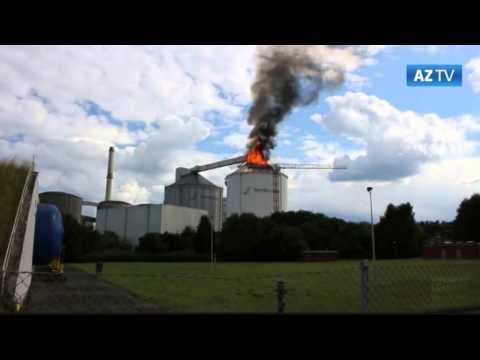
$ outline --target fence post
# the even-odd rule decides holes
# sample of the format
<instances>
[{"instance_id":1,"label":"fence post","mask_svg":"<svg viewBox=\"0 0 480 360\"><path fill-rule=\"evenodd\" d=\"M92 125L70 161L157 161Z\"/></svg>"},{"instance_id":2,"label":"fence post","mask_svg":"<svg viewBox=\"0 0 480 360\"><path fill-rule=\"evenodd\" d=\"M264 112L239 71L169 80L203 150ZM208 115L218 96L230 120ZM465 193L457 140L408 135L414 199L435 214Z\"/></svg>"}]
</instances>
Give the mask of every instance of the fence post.
<instances>
[{"instance_id":1,"label":"fence post","mask_svg":"<svg viewBox=\"0 0 480 360\"><path fill-rule=\"evenodd\" d=\"M360 262L360 274L361 306L361 312L366 313L368 312L368 279L368 260L365 259Z\"/></svg>"},{"instance_id":2,"label":"fence post","mask_svg":"<svg viewBox=\"0 0 480 360\"><path fill-rule=\"evenodd\" d=\"M280 314L285 312L284 311L286 303L286 295L287 291L285 285L285 283L283 279L278 279L276 288L277 296L278 310L276 311Z\"/></svg>"},{"instance_id":3,"label":"fence post","mask_svg":"<svg viewBox=\"0 0 480 360\"><path fill-rule=\"evenodd\" d=\"M97 262L96 265L96 275L98 276L102 274L103 270L103 263L101 262Z\"/></svg>"}]
</instances>

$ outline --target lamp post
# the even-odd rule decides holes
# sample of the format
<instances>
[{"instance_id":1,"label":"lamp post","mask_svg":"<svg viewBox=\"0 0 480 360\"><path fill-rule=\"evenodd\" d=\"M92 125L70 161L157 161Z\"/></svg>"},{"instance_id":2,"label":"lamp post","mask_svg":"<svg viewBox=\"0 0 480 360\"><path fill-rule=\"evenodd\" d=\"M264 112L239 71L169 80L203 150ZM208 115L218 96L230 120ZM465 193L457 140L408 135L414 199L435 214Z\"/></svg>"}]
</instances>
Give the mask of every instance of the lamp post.
<instances>
[{"instance_id":1,"label":"lamp post","mask_svg":"<svg viewBox=\"0 0 480 360\"><path fill-rule=\"evenodd\" d=\"M372 247L372 258L374 262L376 260L375 243L374 229L373 218L373 212L372 197L372 193L373 187L367 187L367 190L370 196L371 220L371 229Z\"/></svg>"}]
</instances>

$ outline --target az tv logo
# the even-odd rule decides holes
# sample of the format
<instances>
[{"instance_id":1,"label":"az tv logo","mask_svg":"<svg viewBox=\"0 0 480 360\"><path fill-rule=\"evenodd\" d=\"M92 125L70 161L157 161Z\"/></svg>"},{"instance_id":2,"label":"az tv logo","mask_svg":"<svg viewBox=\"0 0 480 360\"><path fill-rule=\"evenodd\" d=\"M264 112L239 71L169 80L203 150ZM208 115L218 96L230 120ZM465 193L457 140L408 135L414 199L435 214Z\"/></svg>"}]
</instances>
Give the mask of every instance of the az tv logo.
<instances>
[{"instance_id":1,"label":"az tv logo","mask_svg":"<svg viewBox=\"0 0 480 360\"><path fill-rule=\"evenodd\" d=\"M462 65L407 65L407 86L462 86Z\"/></svg>"}]
</instances>

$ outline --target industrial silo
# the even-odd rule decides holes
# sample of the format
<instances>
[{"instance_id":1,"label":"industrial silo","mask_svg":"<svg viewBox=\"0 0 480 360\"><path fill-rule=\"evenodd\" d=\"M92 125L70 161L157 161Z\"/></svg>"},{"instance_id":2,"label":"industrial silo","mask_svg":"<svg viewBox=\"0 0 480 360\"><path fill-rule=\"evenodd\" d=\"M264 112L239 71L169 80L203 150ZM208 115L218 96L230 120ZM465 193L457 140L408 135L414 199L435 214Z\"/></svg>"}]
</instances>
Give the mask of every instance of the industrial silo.
<instances>
[{"instance_id":1,"label":"industrial silo","mask_svg":"<svg viewBox=\"0 0 480 360\"><path fill-rule=\"evenodd\" d=\"M227 209L226 213L227 217L233 214L252 213L259 217L268 216L275 212L287 210L287 197L288 177L277 169L269 167L257 167L245 165L226 177L227 195Z\"/></svg>"},{"instance_id":2,"label":"industrial silo","mask_svg":"<svg viewBox=\"0 0 480 360\"><path fill-rule=\"evenodd\" d=\"M55 205L60 211L63 216L69 215L78 222L81 223L82 202L82 198L72 194L61 192L44 192L39 194L40 203L44 204L48 204Z\"/></svg>"},{"instance_id":3,"label":"industrial silo","mask_svg":"<svg viewBox=\"0 0 480 360\"><path fill-rule=\"evenodd\" d=\"M132 205L127 202L114 200L105 200L107 201L102 201L98 203L97 209L111 208L124 207L128 207Z\"/></svg>"},{"instance_id":4,"label":"industrial silo","mask_svg":"<svg viewBox=\"0 0 480 360\"><path fill-rule=\"evenodd\" d=\"M127 213L126 209L132 205L128 203L121 201L110 200L106 200L99 203L97 207L96 224L96 229L101 233L108 230L118 233L124 233L125 226L127 219Z\"/></svg>"},{"instance_id":5,"label":"industrial silo","mask_svg":"<svg viewBox=\"0 0 480 360\"><path fill-rule=\"evenodd\" d=\"M176 182L165 187L165 191L164 204L174 205L207 210L210 218L213 219L214 229L218 232L222 227L223 197L223 188L217 186L202 176L197 173L190 172L184 168L176 168Z\"/></svg>"}]
</instances>

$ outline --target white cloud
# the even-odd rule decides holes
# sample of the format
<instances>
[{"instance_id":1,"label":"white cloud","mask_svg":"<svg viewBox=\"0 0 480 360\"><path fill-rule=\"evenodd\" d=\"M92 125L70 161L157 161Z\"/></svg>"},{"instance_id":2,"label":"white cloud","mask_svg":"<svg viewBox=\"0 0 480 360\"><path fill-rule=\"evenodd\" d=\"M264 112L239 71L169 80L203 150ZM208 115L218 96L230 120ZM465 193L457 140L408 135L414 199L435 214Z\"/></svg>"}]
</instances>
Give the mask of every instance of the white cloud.
<instances>
[{"instance_id":1,"label":"white cloud","mask_svg":"<svg viewBox=\"0 0 480 360\"><path fill-rule=\"evenodd\" d=\"M147 188L140 185L138 183L135 179L130 179L117 189L115 199L124 201L135 204L144 203L148 202L150 199L150 192Z\"/></svg>"},{"instance_id":2,"label":"white cloud","mask_svg":"<svg viewBox=\"0 0 480 360\"><path fill-rule=\"evenodd\" d=\"M310 171L288 170L284 171L289 175L289 209L294 210L302 209L322 212L331 216L337 216L359 221L370 221L370 207L368 194L365 190L367 186L374 185L373 201L374 218L377 222L389 203L398 204L409 201L413 205L417 220L453 220L460 202L465 198L480 190L480 184L469 181L480 177L480 160L476 158L463 158L453 160L443 160L439 162L426 164L419 173L410 177L409 181L385 182L369 182L365 181L345 182L332 182L328 180L329 172L321 171Z\"/></svg>"},{"instance_id":3,"label":"white cloud","mask_svg":"<svg viewBox=\"0 0 480 360\"><path fill-rule=\"evenodd\" d=\"M60 190L74 193L90 200L101 200L104 193L107 150L110 145L117 145L115 184L118 195L136 201L162 199L164 194L159 189L172 180L175 166L192 166L198 163L219 160L218 156L196 150L196 144L210 136L217 129L206 120L208 113L217 113L222 125L233 121L245 121L239 117L242 106L250 100L250 88L255 46L0 46L0 155L29 159L35 154L40 175L41 190ZM88 113L84 105L86 101L96 104L116 119L113 123L107 115ZM133 132L127 127L132 120L146 126Z\"/></svg>"},{"instance_id":4,"label":"white cloud","mask_svg":"<svg viewBox=\"0 0 480 360\"><path fill-rule=\"evenodd\" d=\"M243 107L251 101L250 88L255 72L255 46L0 46L0 155L30 159L35 155L42 190L57 190L70 192L92 201L102 200L104 195L108 145L116 145L114 197L134 203L163 201L163 187L174 181L175 167L188 167L238 155L244 150L246 137L250 127L242 116ZM377 46L336 47L334 50L316 46L309 50L352 73L361 66L372 64L372 58L389 47ZM314 137L301 138L299 128L284 125L279 137L285 146L289 141L309 147L313 161L326 153L331 157L335 151L317 143ZM197 144L218 133L218 129L229 130L223 141L239 152L218 154L198 150ZM208 172L207 177L219 186L224 186L224 177L236 167L229 167ZM107 113L90 114L83 104L87 101L96 104ZM128 127L139 122L142 126L136 132ZM209 114L215 114L218 121L210 120ZM350 74L352 79L363 80ZM298 158L286 162L299 162Z\"/></svg>"},{"instance_id":5,"label":"white cloud","mask_svg":"<svg viewBox=\"0 0 480 360\"><path fill-rule=\"evenodd\" d=\"M349 73L351 74L347 74L346 81L347 88L349 89L358 91L364 88L367 88L371 86L370 80L367 77L358 75L359 74Z\"/></svg>"},{"instance_id":6,"label":"white cloud","mask_svg":"<svg viewBox=\"0 0 480 360\"><path fill-rule=\"evenodd\" d=\"M244 150L246 149L246 145L248 141L248 133L243 133L235 132L228 135L223 138L223 142L224 144L229 146L238 150Z\"/></svg>"},{"instance_id":7,"label":"white cloud","mask_svg":"<svg viewBox=\"0 0 480 360\"><path fill-rule=\"evenodd\" d=\"M323 120L323 116L321 114L317 113L316 113L311 116L312 121L316 122L318 124L322 124Z\"/></svg>"},{"instance_id":8,"label":"white cloud","mask_svg":"<svg viewBox=\"0 0 480 360\"><path fill-rule=\"evenodd\" d=\"M480 57L477 57L472 59L465 64L465 69L470 71L470 72L467 76L468 81L471 85L473 90L476 94L480 92Z\"/></svg>"},{"instance_id":9,"label":"white cloud","mask_svg":"<svg viewBox=\"0 0 480 360\"><path fill-rule=\"evenodd\" d=\"M312 137L305 137L302 143L297 149L304 152L305 157L307 161L314 162L332 162L337 154L339 153L340 147L337 143L320 143Z\"/></svg>"},{"instance_id":10,"label":"white cloud","mask_svg":"<svg viewBox=\"0 0 480 360\"><path fill-rule=\"evenodd\" d=\"M125 120L139 120L151 122L173 114L180 116L198 116L207 111L218 111L227 116L237 116L239 108L220 96L215 86L216 82L223 87L226 92L246 100L248 96L249 79L247 70L249 62L237 67L233 74L227 72L232 69L227 64L235 66L253 54L254 47L202 47L162 46L154 47L132 46L1 46L0 51L0 62L3 68L0 78L0 91L21 97L25 96L33 89L50 101L52 110L65 113L71 109L76 101L87 99L93 101L112 113L114 117ZM184 55L188 51L189 56Z\"/></svg>"},{"instance_id":11,"label":"white cloud","mask_svg":"<svg viewBox=\"0 0 480 360\"><path fill-rule=\"evenodd\" d=\"M347 155L336 158L336 165L344 165L348 166L348 171L332 174L330 178L335 181L362 180L394 180L418 173L421 165L442 159L466 156L474 152L475 144L465 139L465 131L477 125L477 120L467 116L455 118L442 118L435 114L420 114L410 111L401 111L396 108L386 101L363 93L348 92L344 95L328 97L326 101L329 107L329 112L325 115L312 117L313 121L320 122L329 132L355 140L358 144L365 143L366 154L358 156L353 158Z\"/></svg>"},{"instance_id":12,"label":"white cloud","mask_svg":"<svg viewBox=\"0 0 480 360\"><path fill-rule=\"evenodd\" d=\"M417 52L422 52L426 53L430 55L435 55L441 52L442 52L446 51L449 47L448 45L415 45L410 47Z\"/></svg>"}]
</instances>

